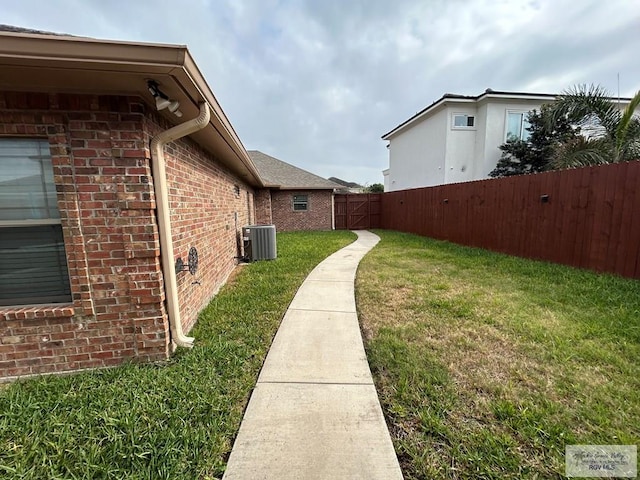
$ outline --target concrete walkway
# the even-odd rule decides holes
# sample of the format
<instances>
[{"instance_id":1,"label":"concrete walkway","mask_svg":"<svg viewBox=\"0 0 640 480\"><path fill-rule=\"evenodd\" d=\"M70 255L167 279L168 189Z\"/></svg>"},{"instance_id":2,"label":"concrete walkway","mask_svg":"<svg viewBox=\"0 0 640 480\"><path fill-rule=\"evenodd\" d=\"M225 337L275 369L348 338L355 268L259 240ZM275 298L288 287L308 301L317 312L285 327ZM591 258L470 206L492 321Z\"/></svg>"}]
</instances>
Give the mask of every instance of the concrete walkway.
<instances>
[{"instance_id":1,"label":"concrete walkway","mask_svg":"<svg viewBox=\"0 0 640 480\"><path fill-rule=\"evenodd\" d=\"M229 480L282 479L403 479L383 416L366 358L359 328L354 295L354 280L357 267L362 257L380 240L375 234L358 230L358 240L327 258L312 271L300 288L286 313L269 352L246 411L223 478Z\"/></svg>"}]
</instances>

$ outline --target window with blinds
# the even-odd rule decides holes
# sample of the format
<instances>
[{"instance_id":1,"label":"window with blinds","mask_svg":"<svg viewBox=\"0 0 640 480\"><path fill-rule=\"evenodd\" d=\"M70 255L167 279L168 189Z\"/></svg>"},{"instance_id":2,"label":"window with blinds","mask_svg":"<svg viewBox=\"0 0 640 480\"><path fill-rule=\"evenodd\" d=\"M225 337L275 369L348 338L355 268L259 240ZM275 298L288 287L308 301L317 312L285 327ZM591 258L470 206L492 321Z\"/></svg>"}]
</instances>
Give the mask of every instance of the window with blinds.
<instances>
[{"instance_id":1,"label":"window with blinds","mask_svg":"<svg viewBox=\"0 0 640 480\"><path fill-rule=\"evenodd\" d=\"M306 195L294 195L293 198L293 210L296 211L307 211L308 209L308 196Z\"/></svg>"},{"instance_id":2,"label":"window with blinds","mask_svg":"<svg viewBox=\"0 0 640 480\"><path fill-rule=\"evenodd\" d=\"M57 202L50 152L47 140L33 139L0 138L0 306L70 302L71 296L68 271L60 218Z\"/></svg>"}]
</instances>

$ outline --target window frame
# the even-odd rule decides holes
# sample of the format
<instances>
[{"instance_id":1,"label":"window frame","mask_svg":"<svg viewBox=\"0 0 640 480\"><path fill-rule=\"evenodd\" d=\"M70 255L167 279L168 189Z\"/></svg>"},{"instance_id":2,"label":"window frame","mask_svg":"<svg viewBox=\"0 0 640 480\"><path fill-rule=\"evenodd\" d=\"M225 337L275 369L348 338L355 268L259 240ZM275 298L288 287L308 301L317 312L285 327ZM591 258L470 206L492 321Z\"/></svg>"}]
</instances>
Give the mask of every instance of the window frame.
<instances>
[{"instance_id":1,"label":"window frame","mask_svg":"<svg viewBox=\"0 0 640 480\"><path fill-rule=\"evenodd\" d=\"M517 109L507 109L505 113L504 143L509 141L508 134L509 136L509 116L517 114L520 115L520 132L518 136L512 141L526 141L530 138L531 132L527 131L525 125L530 125L526 117L530 112Z\"/></svg>"},{"instance_id":2,"label":"window frame","mask_svg":"<svg viewBox=\"0 0 640 480\"><path fill-rule=\"evenodd\" d=\"M54 296L34 295L30 297L18 298L10 298L5 301L14 303L4 304L5 300L0 300L0 308L21 307L46 304L68 304L73 302L73 296L71 286L71 276L62 223L54 174L52 182L52 186L56 191L55 199L58 217L53 217L37 219L18 219L4 220L0 219L0 232L6 228L40 227L49 226L59 226L62 239L62 245L64 252L66 273L68 282L66 286L69 294L63 294ZM48 157L52 160L51 150L48 138L36 136L4 136L0 135L0 142L13 140L17 142L24 141L42 142L47 144L48 148Z\"/></svg>"},{"instance_id":3,"label":"window frame","mask_svg":"<svg viewBox=\"0 0 640 480\"><path fill-rule=\"evenodd\" d=\"M452 112L451 127L454 130L475 130L476 128L475 119L476 115L467 113L459 112ZM462 125L460 126L456 125L456 117L465 117L467 125ZM472 125L468 125L469 119L473 120L472 121Z\"/></svg>"},{"instance_id":4,"label":"window frame","mask_svg":"<svg viewBox=\"0 0 640 480\"><path fill-rule=\"evenodd\" d=\"M292 197L292 208L294 212L305 212L309 210L309 195L307 194L293 194ZM304 197L304 200L296 200L296 197ZM304 208L296 208L296 205L304 206Z\"/></svg>"}]
</instances>

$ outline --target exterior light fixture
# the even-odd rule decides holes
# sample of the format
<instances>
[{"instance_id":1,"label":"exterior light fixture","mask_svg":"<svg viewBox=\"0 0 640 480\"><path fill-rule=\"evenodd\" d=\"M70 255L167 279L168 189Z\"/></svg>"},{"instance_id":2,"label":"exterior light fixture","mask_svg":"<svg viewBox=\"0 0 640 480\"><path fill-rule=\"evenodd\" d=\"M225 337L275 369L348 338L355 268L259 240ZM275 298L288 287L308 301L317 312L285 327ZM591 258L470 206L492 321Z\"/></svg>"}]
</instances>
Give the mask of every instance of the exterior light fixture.
<instances>
[{"instance_id":1,"label":"exterior light fixture","mask_svg":"<svg viewBox=\"0 0 640 480\"><path fill-rule=\"evenodd\" d=\"M162 110L166 108L171 105L171 104L170 100L169 100L159 96L155 98L156 102L156 107L158 111Z\"/></svg>"},{"instance_id":2,"label":"exterior light fixture","mask_svg":"<svg viewBox=\"0 0 640 480\"><path fill-rule=\"evenodd\" d=\"M180 104L178 101L172 101L167 107L169 111L178 117L182 117L182 112L179 110Z\"/></svg>"},{"instance_id":3,"label":"exterior light fixture","mask_svg":"<svg viewBox=\"0 0 640 480\"><path fill-rule=\"evenodd\" d=\"M147 83L149 91L155 100L157 110L160 111L166 108L178 118L182 117L182 112L179 110L180 104L177 100L171 100L166 94L159 89L158 83L153 80L149 80Z\"/></svg>"}]
</instances>

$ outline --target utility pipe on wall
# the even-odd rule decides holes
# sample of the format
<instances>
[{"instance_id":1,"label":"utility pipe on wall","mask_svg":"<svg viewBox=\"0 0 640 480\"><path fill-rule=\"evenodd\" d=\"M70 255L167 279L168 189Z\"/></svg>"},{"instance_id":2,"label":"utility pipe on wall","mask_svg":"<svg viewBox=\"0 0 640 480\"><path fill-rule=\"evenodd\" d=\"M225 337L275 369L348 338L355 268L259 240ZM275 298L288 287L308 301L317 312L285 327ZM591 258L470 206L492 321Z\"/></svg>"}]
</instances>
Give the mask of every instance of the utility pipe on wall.
<instances>
[{"instance_id":1,"label":"utility pipe on wall","mask_svg":"<svg viewBox=\"0 0 640 480\"><path fill-rule=\"evenodd\" d=\"M152 170L157 212L162 266L167 304L167 312L173 341L179 346L191 348L195 338L186 336L183 331L179 307L177 284L173 258L173 248L168 191L164 155L164 148L166 144L188 135L204 128L209 124L210 116L209 105L205 102L200 104L200 115L194 119L178 125L160 133L153 138L150 145L152 157Z\"/></svg>"},{"instance_id":2,"label":"utility pipe on wall","mask_svg":"<svg viewBox=\"0 0 640 480\"><path fill-rule=\"evenodd\" d=\"M331 229L335 231L335 191L331 193Z\"/></svg>"}]
</instances>

